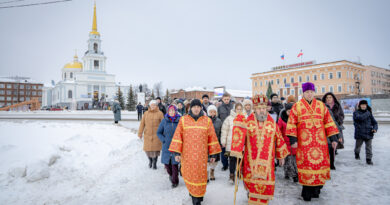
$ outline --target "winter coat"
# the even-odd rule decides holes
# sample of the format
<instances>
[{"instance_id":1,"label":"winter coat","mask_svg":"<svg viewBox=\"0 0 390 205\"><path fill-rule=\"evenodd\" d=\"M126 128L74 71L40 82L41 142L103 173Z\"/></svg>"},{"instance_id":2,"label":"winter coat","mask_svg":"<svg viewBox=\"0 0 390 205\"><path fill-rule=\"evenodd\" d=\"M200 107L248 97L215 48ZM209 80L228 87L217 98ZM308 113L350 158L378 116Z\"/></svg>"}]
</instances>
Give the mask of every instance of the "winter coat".
<instances>
[{"instance_id":1,"label":"winter coat","mask_svg":"<svg viewBox=\"0 0 390 205\"><path fill-rule=\"evenodd\" d=\"M206 104L202 104L202 108L205 113L207 113L208 106L213 105L210 101L206 106Z\"/></svg>"},{"instance_id":2,"label":"winter coat","mask_svg":"<svg viewBox=\"0 0 390 205\"><path fill-rule=\"evenodd\" d=\"M158 128L157 133L158 138L159 138L162 143L162 153L161 162L164 164L169 164L170 162L173 164L178 164L178 162L173 158L175 158L174 153L173 153L168 150L170 145L177 126L180 119L180 117L177 117L173 122L170 118L166 116L161 122Z\"/></svg>"},{"instance_id":3,"label":"winter coat","mask_svg":"<svg viewBox=\"0 0 390 205\"><path fill-rule=\"evenodd\" d=\"M325 104L328 109L332 119L335 123L339 132L340 133L334 136L329 137L328 136L327 141L329 145L332 143L332 138L334 141L338 141L340 137L341 139L342 135L340 135L341 132L340 129L341 131L340 127L336 121L333 113L329 106L330 105Z\"/></svg>"},{"instance_id":4,"label":"winter coat","mask_svg":"<svg viewBox=\"0 0 390 205\"><path fill-rule=\"evenodd\" d=\"M222 123L224 122L226 118L230 115L230 111L233 109L233 105L230 101L229 104L221 103L223 104L219 106L217 111L218 113L218 117L221 119Z\"/></svg>"},{"instance_id":5,"label":"winter coat","mask_svg":"<svg viewBox=\"0 0 390 205\"><path fill-rule=\"evenodd\" d=\"M215 132L218 139L219 144L221 145L221 137L222 121L216 116L213 118L210 117L211 121L212 120ZM219 155L217 155L216 161L219 161L220 159Z\"/></svg>"},{"instance_id":6,"label":"winter coat","mask_svg":"<svg viewBox=\"0 0 390 205\"><path fill-rule=\"evenodd\" d=\"M137 111L138 113L142 113L143 111L143 106L140 104L136 106Z\"/></svg>"},{"instance_id":7,"label":"winter coat","mask_svg":"<svg viewBox=\"0 0 390 205\"><path fill-rule=\"evenodd\" d=\"M232 111L231 109L230 114L225 120L223 123L221 131L221 144L226 146L225 147L226 151L231 151L231 147L233 132L233 122L237 115L233 109Z\"/></svg>"},{"instance_id":8,"label":"winter coat","mask_svg":"<svg viewBox=\"0 0 390 205\"><path fill-rule=\"evenodd\" d=\"M280 114L281 117L279 119L277 123L281 132L285 142L291 155L296 155L296 149L298 148L293 148L291 147L290 138L286 135L286 131L288 119L288 114L287 116L286 110L282 110Z\"/></svg>"},{"instance_id":9,"label":"winter coat","mask_svg":"<svg viewBox=\"0 0 390 205\"><path fill-rule=\"evenodd\" d=\"M160 102L158 105L159 110L163 113L164 116L166 113L166 109L164 105Z\"/></svg>"},{"instance_id":10,"label":"winter coat","mask_svg":"<svg viewBox=\"0 0 390 205\"><path fill-rule=\"evenodd\" d=\"M112 110L114 114L114 120L116 121L120 121L121 119L121 107L118 101L114 101L112 108Z\"/></svg>"},{"instance_id":11,"label":"winter coat","mask_svg":"<svg viewBox=\"0 0 390 205\"><path fill-rule=\"evenodd\" d=\"M182 107L180 110L178 107L178 113L182 116L183 116L187 113L185 113L185 108L184 103L180 100L179 99L178 104L181 104L182 106Z\"/></svg>"},{"instance_id":12,"label":"winter coat","mask_svg":"<svg viewBox=\"0 0 390 205\"><path fill-rule=\"evenodd\" d=\"M142 120L139 127L138 136L140 136L144 135L144 145L143 147L144 151L160 151L162 146L162 144L157 135L157 131L161 121L165 118L162 112L157 109L155 110L149 110L145 112L142 118Z\"/></svg>"},{"instance_id":13,"label":"winter coat","mask_svg":"<svg viewBox=\"0 0 390 205\"><path fill-rule=\"evenodd\" d=\"M279 102L275 103L271 102L272 109L275 113L277 116L277 118L275 120L276 122L278 118L280 114L280 113L284 108L284 106L280 103Z\"/></svg>"},{"instance_id":14,"label":"winter coat","mask_svg":"<svg viewBox=\"0 0 390 205\"><path fill-rule=\"evenodd\" d=\"M333 97L334 102L334 106L330 109L333 113L335 119L338 125L341 126L343 125L344 117L345 117L344 114L343 110L339 102L333 93L329 92L323 96L322 101L323 102L326 104L326 98L329 94L330 95Z\"/></svg>"},{"instance_id":15,"label":"winter coat","mask_svg":"<svg viewBox=\"0 0 390 205\"><path fill-rule=\"evenodd\" d=\"M369 139L373 139L374 134L371 130L378 130L378 126L377 122L370 111L366 110L359 110L361 109L357 110L353 113L353 118L355 130L354 137L356 139L362 139L366 140Z\"/></svg>"}]
</instances>

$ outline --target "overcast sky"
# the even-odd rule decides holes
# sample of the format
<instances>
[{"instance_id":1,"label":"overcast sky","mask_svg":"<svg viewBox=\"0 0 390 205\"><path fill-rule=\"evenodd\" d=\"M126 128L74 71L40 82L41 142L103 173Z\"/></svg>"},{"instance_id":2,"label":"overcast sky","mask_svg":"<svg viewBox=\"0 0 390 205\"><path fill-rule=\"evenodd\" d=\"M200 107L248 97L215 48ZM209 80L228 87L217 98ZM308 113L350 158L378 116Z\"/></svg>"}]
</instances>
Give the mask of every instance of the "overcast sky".
<instances>
[{"instance_id":1,"label":"overcast sky","mask_svg":"<svg viewBox=\"0 0 390 205\"><path fill-rule=\"evenodd\" d=\"M296 56L302 48L304 53L303 61L315 60L319 63L344 59L356 61L360 58L362 63L388 68L390 63L390 0L328 0L286 1L236 0L97 0L97 22L102 41L102 49L107 57L107 72L116 75L116 80L125 83L138 84L144 82L150 85L162 80L164 88L183 88L193 86L205 86L209 88L224 85L231 89L251 90L250 77L252 73L267 71L273 66L284 65L280 57L284 51L287 64L301 62ZM76 48L80 59L87 48L88 35L91 29L93 12L93 0L72 0L74 1L49 5L7 9L0 9L0 76L26 76L42 82L59 81L61 76L61 68L72 60ZM41 2L50 0L26 0L19 3ZM17 5L13 3L0 6Z\"/></svg>"}]
</instances>

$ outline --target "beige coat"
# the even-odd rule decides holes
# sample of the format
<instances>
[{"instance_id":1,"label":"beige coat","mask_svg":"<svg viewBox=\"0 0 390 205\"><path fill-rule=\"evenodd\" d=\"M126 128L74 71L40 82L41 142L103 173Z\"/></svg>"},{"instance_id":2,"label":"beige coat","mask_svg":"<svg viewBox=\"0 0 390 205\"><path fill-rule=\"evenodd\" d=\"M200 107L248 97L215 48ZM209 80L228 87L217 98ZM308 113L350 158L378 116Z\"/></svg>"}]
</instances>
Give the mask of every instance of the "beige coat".
<instances>
[{"instance_id":1,"label":"beige coat","mask_svg":"<svg viewBox=\"0 0 390 205\"><path fill-rule=\"evenodd\" d=\"M231 110L230 114L225 120L223 123L221 131L221 144L226 146L225 147L226 151L231 151L232 136L233 130L233 122L237 115L234 110Z\"/></svg>"},{"instance_id":2,"label":"beige coat","mask_svg":"<svg viewBox=\"0 0 390 205\"><path fill-rule=\"evenodd\" d=\"M140 137L144 134L144 145L143 147L144 151L161 151L162 147L162 144L157 135L157 130L159 126L160 123L164 117L163 113L157 108L156 109L152 111L153 110L146 111L142 118L142 120L140 124L138 132L138 136Z\"/></svg>"}]
</instances>

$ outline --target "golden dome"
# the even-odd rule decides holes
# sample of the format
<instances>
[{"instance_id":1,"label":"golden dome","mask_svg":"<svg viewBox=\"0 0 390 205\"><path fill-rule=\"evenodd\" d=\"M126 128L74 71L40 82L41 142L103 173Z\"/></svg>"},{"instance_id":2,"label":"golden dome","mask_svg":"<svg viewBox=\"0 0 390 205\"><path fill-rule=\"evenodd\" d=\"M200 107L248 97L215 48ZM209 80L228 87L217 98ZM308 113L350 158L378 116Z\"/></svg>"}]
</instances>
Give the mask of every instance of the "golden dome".
<instances>
[{"instance_id":1,"label":"golden dome","mask_svg":"<svg viewBox=\"0 0 390 205\"><path fill-rule=\"evenodd\" d=\"M74 61L65 65L64 68L75 68L82 69L83 67L82 63L78 61L78 57L76 54L74 57Z\"/></svg>"}]
</instances>

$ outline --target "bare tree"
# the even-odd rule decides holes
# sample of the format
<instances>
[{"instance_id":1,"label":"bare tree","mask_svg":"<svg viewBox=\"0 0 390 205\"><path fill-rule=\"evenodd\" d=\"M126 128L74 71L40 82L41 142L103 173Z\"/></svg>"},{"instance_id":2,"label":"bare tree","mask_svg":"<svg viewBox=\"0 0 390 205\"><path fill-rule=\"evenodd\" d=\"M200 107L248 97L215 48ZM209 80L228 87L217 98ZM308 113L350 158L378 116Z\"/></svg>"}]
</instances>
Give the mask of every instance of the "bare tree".
<instances>
[{"instance_id":1,"label":"bare tree","mask_svg":"<svg viewBox=\"0 0 390 205\"><path fill-rule=\"evenodd\" d=\"M157 97L161 97L162 89L162 83L161 81L156 83L153 85L153 88Z\"/></svg>"}]
</instances>

